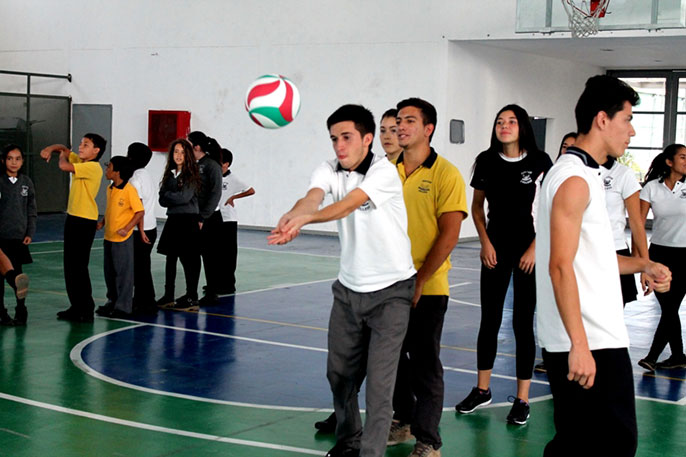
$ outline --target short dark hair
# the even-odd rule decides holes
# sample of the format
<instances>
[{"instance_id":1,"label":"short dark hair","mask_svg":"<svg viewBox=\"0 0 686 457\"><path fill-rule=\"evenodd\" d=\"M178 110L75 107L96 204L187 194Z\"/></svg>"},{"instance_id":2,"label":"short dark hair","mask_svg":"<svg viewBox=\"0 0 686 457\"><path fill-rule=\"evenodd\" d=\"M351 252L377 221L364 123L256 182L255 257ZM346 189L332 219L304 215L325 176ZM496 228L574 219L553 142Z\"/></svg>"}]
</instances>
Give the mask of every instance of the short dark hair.
<instances>
[{"instance_id":1,"label":"short dark hair","mask_svg":"<svg viewBox=\"0 0 686 457\"><path fill-rule=\"evenodd\" d=\"M341 122L352 121L362 138L367 134L374 136L376 126L373 115L368 109L361 105L347 104L342 106L332 113L327 120L327 129L330 130L333 125Z\"/></svg>"},{"instance_id":2,"label":"short dark hair","mask_svg":"<svg viewBox=\"0 0 686 457\"><path fill-rule=\"evenodd\" d=\"M98 162L106 151L107 141L100 135L96 133L87 133L83 135L83 138L87 138L93 142L94 147L99 148L99 152L94 160Z\"/></svg>"},{"instance_id":3,"label":"short dark hair","mask_svg":"<svg viewBox=\"0 0 686 457\"><path fill-rule=\"evenodd\" d=\"M126 184L133 174L133 166L131 161L128 157L124 156L115 156L110 158L109 162L112 166L112 170L119 173L120 177Z\"/></svg>"},{"instance_id":4,"label":"short dark hair","mask_svg":"<svg viewBox=\"0 0 686 457\"><path fill-rule=\"evenodd\" d=\"M188 134L187 138L189 142L194 146L192 147L198 146L203 152L207 152L208 144L208 138L203 132L199 131L193 131Z\"/></svg>"},{"instance_id":5,"label":"short dark hair","mask_svg":"<svg viewBox=\"0 0 686 457\"><path fill-rule=\"evenodd\" d=\"M426 125L431 124L435 127L430 136L429 141L430 143L436 128L437 122L437 112L434 106L427 101L417 97L413 97L406 99L399 102L396 107L398 111L406 107L414 107L419 109L422 117L423 124Z\"/></svg>"},{"instance_id":6,"label":"short dark hair","mask_svg":"<svg viewBox=\"0 0 686 457\"><path fill-rule=\"evenodd\" d=\"M0 158L1 161L0 166L0 172L4 172L6 168L5 163L8 155L11 151L15 150L19 150L20 153L23 160L25 160L25 156L23 150L18 144L11 143L4 146L1 153ZM24 168L22 165L22 169Z\"/></svg>"},{"instance_id":7,"label":"short dark hair","mask_svg":"<svg viewBox=\"0 0 686 457\"><path fill-rule=\"evenodd\" d=\"M384 112L382 116L381 115L381 120L382 120L388 117L397 118L398 109L392 108Z\"/></svg>"},{"instance_id":8,"label":"short dark hair","mask_svg":"<svg viewBox=\"0 0 686 457\"><path fill-rule=\"evenodd\" d=\"M575 114L577 125L577 132L580 134L586 134L590 131L594 119L599 112L605 112L610 118L614 117L616 113L623 110L625 102L629 102L632 106L636 106L640 102L640 98L636 91L625 82L615 77L607 75L597 75L588 79L586 83L585 88L578 101L575 108Z\"/></svg>"},{"instance_id":9,"label":"short dark hair","mask_svg":"<svg viewBox=\"0 0 686 457\"><path fill-rule=\"evenodd\" d=\"M149 162L152 156L152 152L150 148L146 145L142 143L138 142L134 142L128 146L127 152L127 156L131 161L134 170L140 169L145 167Z\"/></svg>"},{"instance_id":10,"label":"short dark hair","mask_svg":"<svg viewBox=\"0 0 686 457\"><path fill-rule=\"evenodd\" d=\"M230 167L233 162L233 155L231 151L225 148L222 148L221 151L222 163L228 163Z\"/></svg>"}]
</instances>

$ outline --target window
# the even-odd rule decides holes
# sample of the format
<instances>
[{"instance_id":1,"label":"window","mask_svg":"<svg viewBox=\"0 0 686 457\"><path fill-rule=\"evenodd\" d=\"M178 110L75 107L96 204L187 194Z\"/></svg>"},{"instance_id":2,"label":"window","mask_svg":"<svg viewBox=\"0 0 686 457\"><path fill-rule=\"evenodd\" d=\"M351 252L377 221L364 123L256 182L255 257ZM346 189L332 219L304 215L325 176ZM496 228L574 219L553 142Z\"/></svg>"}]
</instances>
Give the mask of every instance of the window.
<instances>
[{"instance_id":1,"label":"window","mask_svg":"<svg viewBox=\"0 0 686 457\"><path fill-rule=\"evenodd\" d=\"M662 151L664 147L675 142L682 143L686 142L686 71L611 71L607 73L621 79L633 87L638 93L641 99L640 104L634 108L634 118L633 125L636 131L636 136L632 138L630 146L621 161L635 170L639 180L643 179L654 157Z\"/></svg>"}]
</instances>

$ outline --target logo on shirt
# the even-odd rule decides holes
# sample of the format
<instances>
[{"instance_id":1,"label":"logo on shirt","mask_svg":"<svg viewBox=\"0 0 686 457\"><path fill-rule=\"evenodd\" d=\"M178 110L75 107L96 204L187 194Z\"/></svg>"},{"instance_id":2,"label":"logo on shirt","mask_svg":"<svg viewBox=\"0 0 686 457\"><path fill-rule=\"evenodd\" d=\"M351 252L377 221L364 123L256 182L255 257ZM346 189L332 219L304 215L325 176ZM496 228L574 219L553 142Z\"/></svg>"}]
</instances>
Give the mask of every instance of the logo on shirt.
<instances>
[{"instance_id":1,"label":"logo on shirt","mask_svg":"<svg viewBox=\"0 0 686 457\"><path fill-rule=\"evenodd\" d=\"M682 199L686 199L686 188L682 188L681 190L680 188L680 193L679 198Z\"/></svg>"},{"instance_id":2,"label":"logo on shirt","mask_svg":"<svg viewBox=\"0 0 686 457\"><path fill-rule=\"evenodd\" d=\"M432 181L428 180L424 179L426 180L422 180L421 184L418 187L418 191L421 193L429 193L431 189L431 185Z\"/></svg>"},{"instance_id":3,"label":"logo on shirt","mask_svg":"<svg viewBox=\"0 0 686 457\"><path fill-rule=\"evenodd\" d=\"M523 171L522 170L521 175L520 183L525 184L531 184L533 181L532 176L533 172L531 171Z\"/></svg>"},{"instance_id":4,"label":"logo on shirt","mask_svg":"<svg viewBox=\"0 0 686 457\"><path fill-rule=\"evenodd\" d=\"M120 207L124 207L125 203L124 199L122 198L120 198L118 202L118 206Z\"/></svg>"},{"instance_id":5,"label":"logo on shirt","mask_svg":"<svg viewBox=\"0 0 686 457\"><path fill-rule=\"evenodd\" d=\"M25 185L22 185L21 190L21 196L23 197L27 197L28 195L29 187Z\"/></svg>"},{"instance_id":6,"label":"logo on shirt","mask_svg":"<svg viewBox=\"0 0 686 457\"><path fill-rule=\"evenodd\" d=\"M228 184L227 182L223 182L222 185L222 189L225 190L223 191L228 190Z\"/></svg>"},{"instance_id":7,"label":"logo on shirt","mask_svg":"<svg viewBox=\"0 0 686 457\"><path fill-rule=\"evenodd\" d=\"M603 180L605 190L610 190L612 189L612 185L614 178L615 177L610 176L606 176Z\"/></svg>"},{"instance_id":8,"label":"logo on shirt","mask_svg":"<svg viewBox=\"0 0 686 457\"><path fill-rule=\"evenodd\" d=\"M372 209L370 200L368 200L358 208L361 211L368 211Z\"/></svg>"}]
</instances>

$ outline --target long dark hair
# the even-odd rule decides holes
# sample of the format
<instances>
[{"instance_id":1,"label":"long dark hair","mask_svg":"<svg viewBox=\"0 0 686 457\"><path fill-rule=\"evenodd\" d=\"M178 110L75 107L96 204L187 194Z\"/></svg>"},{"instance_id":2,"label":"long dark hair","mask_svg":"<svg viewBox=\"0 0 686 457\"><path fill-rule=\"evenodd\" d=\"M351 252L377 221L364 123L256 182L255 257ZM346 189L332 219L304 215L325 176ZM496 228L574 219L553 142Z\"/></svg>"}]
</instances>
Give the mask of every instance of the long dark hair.
<instances>
[{"instance_id":1,"label":"long dark hair","mask_svg":"<svg viewBox=\"0 0 686 457\"><path fill-rule=\"evenodd\" d=\"M559 158L562 154L562 149L565 142L568 138L572 138L577 139L578 135L576 132L569 132L563 136L559 149L557 158Z\"/></svg>"},{"instance_id":2,"label":"long dark hair","mask_svg":"<svg viewBox=\"0 0 686 457\"><path fill-rule=\"evenodd\" d=\"M170 145L168 155L168 159L162 179L161 184L162 188L167 180L171 179L171 172L177 168L176 164L173 159L174 150L177 145L182 145L184 152L184 160L180 174L177 180L179 187L189 185L194 187L199 190L200 186L200 180L198 167L193 152L193 148L190 142L182 138L180 138L173 141Z\"/></svg>"},{"instance_id":3,"label":"long dark hair","mask_svg":"<svg viewBox=\"0 0 686 457\"><path fill-rule=\"evenodd\" d=\"M472 170L476 167L476 162L482 158L491 156L503 152L503 145L498 139L495 132L495 128L497 124L498 117L505 111L512 111L517 119L519 130L518 144L521 151L525 151L529 154L539 154L544 153L537 145L535 139L531 122L528 114L525 109L515 104L509 104L499 110L494 119L491 131L491 138L489 148L478 155Z\"/></svg>"},{"instance_id":4,"label":"long dark hair","mask_svg":"<svg viewBox=\"0 0 686 457\"><path fill-rule=\"evenodd\" d=\"M681 148L686 148L686 146L682 144L670 144L663 151L654 158L645 177L644 185L650 181L658 178L661 182L671 173L671 167L667 165L666 160L674 161L674 158ZM682 177L682 182L685 177Z\"/></svg>"}]
</instances>

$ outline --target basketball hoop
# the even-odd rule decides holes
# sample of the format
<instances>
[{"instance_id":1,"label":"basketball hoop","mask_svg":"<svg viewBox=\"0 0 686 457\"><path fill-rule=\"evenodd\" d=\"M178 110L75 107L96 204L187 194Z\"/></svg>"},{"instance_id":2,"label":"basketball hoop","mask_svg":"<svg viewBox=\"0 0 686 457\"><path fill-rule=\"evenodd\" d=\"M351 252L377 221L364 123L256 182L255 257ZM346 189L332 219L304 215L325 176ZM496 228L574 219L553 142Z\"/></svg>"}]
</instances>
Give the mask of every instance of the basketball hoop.
<instances>
[{"instance_id":1,"label":"basketball hoop","mask_svg":"<svg viewBox=\"0 0 686 457\"><path fill-rule=\"evenodd\" d=\"M574 38L584 38L598 33L598 25L600 17L604 17L610 0L561 0L564 8L569 18L569 27Z\"/></svg>"}]
</instances>

